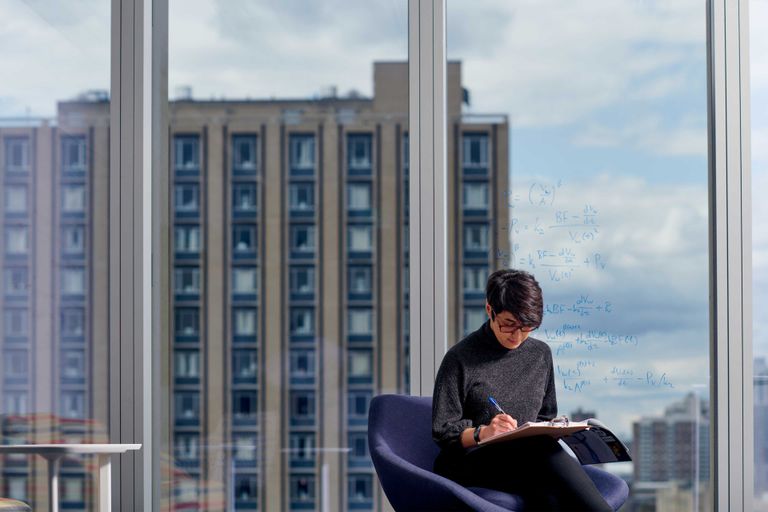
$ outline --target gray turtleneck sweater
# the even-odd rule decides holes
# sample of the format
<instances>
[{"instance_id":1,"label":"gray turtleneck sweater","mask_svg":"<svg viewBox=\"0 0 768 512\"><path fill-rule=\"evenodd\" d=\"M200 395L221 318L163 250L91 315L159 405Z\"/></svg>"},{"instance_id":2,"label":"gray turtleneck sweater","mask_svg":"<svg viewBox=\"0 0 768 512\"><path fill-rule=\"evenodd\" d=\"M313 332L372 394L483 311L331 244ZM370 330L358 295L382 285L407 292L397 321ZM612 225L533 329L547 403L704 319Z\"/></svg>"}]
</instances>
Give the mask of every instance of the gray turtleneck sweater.
<instances>
[{"instance_id":1,"label":"gray turtleneck sweater","mask_svg":"<svg viewBox=\"0 0 768 512\"><path fill-rule=\"evenodd\" d=\"M552 358L549 346L540 340L530 337L515 349L508 349L499 343L487 321L481 328L470 334L449 350L442 360L435 383L433 396L432 423L433 440L443 449L460 447L460 435L467 428L489 423L498 412L487 399L491 395L506 413L516 419L519 425L529 421L543 421L553 419L557 413L557 407Z\"/></svg>"}]
</instances>

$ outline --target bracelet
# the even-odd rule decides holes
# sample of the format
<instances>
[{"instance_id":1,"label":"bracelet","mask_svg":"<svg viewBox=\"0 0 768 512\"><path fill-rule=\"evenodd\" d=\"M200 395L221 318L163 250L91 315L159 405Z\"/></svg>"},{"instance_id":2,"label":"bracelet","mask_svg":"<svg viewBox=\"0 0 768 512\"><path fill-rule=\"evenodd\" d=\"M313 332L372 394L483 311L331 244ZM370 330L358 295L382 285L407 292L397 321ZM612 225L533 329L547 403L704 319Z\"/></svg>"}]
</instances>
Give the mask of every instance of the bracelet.
<instances>
[{"instance_id":1,"label":"bracelet","mask_svg":"<svg viewBox=\"0 0 768 512\"><path fill-rule=\"evenodd\" d=\"M480 442L480 431L483 425L478 425L475 429L473 434L473 438L475 442L475 444L479 444Z\"/></svg>"}]
</instances>

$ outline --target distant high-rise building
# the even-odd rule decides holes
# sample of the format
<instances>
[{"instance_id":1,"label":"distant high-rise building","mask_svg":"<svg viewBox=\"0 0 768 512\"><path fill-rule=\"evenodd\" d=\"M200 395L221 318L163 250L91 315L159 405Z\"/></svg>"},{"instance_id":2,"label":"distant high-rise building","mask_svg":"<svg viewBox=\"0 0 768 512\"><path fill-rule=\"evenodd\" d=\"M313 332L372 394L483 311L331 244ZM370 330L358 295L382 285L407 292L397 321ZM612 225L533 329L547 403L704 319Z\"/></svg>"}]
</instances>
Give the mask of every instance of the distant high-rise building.
<instances>
[{"instance_id":1,"label":"distant high-rise building","mask_svg":"<svg viewBox=\"0 0 768 512\"><path fill-rule=\"evenodd\" d=\"M169 104L170 215L171 338L165 342L170 353L169 426L177 481L169 499L172 508L256 510L382 510L385 500L377 486L367 447L367 407L373 395L408 389L409 234L408 94L407 63L376 63L373 98L330 96L312 100L196 101L188 94ZM108 423L107 341L109 177L109 104L104 97L85 97L59 104L57 120L36 126L0 127L4 245L0 261L4 274L2 349L4 363L0 385L4 412L23 416L36 411L52 412L57 418ZM448 63L448 210L449 340L456 341L485 321L484 285L500 254L509 254L508 155L508 123L502 115L463 117L460 64ZM5 494L41 499L42 471L7 460L0 468ZM63 470L63 483L71 482L69 510L88 510L88 480L82 467L72 466Z\"/></svg>"},{"instance_id":2,"label":"distant high-rise building","mask_svg":"<svg viewBox=\"0 0 768 512\"><path fill-rule=\"evenodd\" d=\"M634 483L639 483L676 481L683 485L693 483L697 478L700 483L709 480L709 408L708 401L702 400L692 393L688 393L681 401L668 406L662 416L654 417L644 417L633 423L633 445Z\"/></svg>"},{"instance_id":3,"label":"distant high-rise building","mask_svg":"<svg viewBox=\"0 0 768 512\"><path fill-rule=\"evenodd\" d=\"M572 421L585 421L591 418L597 418L597 412L595 411L584 410L581 406L573 412L571 412L569 419Z\"/></svg>"}]
</instances>

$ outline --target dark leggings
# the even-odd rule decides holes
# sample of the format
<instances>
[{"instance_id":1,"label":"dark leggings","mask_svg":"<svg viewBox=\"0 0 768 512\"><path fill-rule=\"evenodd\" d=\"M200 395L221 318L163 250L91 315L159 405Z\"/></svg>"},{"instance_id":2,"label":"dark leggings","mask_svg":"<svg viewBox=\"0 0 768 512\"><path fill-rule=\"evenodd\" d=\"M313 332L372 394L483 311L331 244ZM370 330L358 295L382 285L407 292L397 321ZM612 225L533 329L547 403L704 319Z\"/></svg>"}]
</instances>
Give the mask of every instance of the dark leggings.
<instances>
[{"instance_id":1,"label":"dark leggings","mask_svg":"<svg viewBox=\"0 0 768 512\"><path fill-rule=\"evenodd\" d=\"M467 487L485 487L519 495L525 500L527 510L544 511L613 511L583 469L580 463L566 452L557 441L547 436L538 436L471 449L461 452L441 452L435 463L435 472Z\"/></svg>"}]
</instances>

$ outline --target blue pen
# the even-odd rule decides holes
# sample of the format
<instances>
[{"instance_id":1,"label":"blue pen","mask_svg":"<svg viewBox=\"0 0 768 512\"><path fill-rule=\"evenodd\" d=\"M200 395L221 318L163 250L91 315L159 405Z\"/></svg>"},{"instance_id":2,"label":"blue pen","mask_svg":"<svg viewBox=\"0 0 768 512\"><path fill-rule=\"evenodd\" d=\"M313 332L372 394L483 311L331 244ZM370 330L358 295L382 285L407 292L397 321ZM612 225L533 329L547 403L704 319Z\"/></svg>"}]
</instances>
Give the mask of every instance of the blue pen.
<instances>
[{"instance_id":1,"label":"blue pen","mask_svg":"<svg viewBox=\"0 0 768 512\"><path fill-rule=\"evenodd\" d=\"M488 401L502 414L506 414L500 406L493 397L489 396Z\"/></svg>"}]
</instances>

